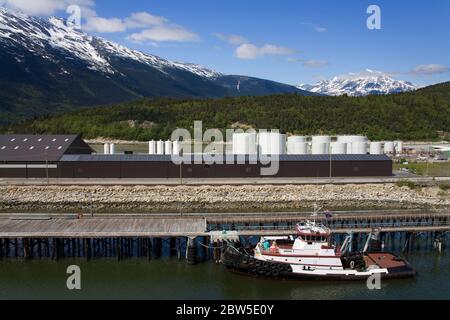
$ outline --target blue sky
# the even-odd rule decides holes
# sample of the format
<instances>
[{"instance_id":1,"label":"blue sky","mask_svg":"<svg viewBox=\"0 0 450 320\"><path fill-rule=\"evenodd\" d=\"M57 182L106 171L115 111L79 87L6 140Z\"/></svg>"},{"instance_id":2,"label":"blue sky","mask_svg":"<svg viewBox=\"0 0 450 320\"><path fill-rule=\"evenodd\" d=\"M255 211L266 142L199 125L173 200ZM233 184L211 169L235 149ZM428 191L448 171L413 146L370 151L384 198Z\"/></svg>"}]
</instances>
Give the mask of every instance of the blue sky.
<instances>
[{"instance_id":1,"label":"blue sky","mask_svg":"<svg viewBox=\"0 0 450 320\"><path fill-rule=\"evenodd\" d=\"M83 28L87 31L117 42L126 46L173 60L201 64L227 74L241 74L270 79L291 84L309 83L339 75L371 69L388 73L399 79L408 80L420 86L450 80L450 0L409 1L319 0L314 1L292 0L245 0L141 0L131 1L91 0L64 0L67 4L78 3L82 8ZM366 25L368 5L377 4L381 9L381 30L369 30ZM40 11L34 6L30 13L66 15L61 5L53 5L53 0L36 0L47 6ZM13 6L16 0L0 0L0 4Z\"/></svg>"}]
</instances>

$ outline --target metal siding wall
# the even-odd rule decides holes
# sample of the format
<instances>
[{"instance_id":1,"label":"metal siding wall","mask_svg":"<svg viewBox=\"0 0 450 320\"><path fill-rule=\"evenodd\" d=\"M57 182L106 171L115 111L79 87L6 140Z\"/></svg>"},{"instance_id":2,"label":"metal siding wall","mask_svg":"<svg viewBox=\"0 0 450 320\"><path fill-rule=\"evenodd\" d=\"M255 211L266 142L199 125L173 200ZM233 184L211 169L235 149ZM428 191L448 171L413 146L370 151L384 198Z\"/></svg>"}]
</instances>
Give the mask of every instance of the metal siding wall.
<instances>
[{"instance_id":1,"label":"metal siding wall","mask_svg":"<svg viewBox=\"0 0 450 320\"><path fill-rule=\"evenodd\" d=\"M49 169L50 177L73 178L179 178L179 166L169 162L60 162L57 169ZM208 166L191 164L191 165L183 164L183 178L217 178L260 177L261 164L237 164L233 165L225 164L216 164ZM392 176L392 161L337 161L332 163L332 177ZM281 162L277 177L329 177L329 162L322 161L320 162ZM27 169L0 169L0 177L9 178L27 178ZM35 178L46 178L46 169L28 169L28 176Z\"/></svg>"}]
</instances>

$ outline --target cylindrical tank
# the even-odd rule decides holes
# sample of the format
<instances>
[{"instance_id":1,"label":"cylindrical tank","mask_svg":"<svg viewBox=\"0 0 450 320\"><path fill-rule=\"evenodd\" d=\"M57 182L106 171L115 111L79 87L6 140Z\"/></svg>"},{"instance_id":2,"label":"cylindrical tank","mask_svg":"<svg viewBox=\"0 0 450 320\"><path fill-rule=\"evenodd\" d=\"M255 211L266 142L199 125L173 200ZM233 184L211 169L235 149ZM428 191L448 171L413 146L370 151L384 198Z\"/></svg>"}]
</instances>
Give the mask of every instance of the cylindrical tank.
<instances>
[{"instance_id":1,"label":"cylindrical tank","mask_svg":"<svg viewBox=\"0 0 450 320\"><path fill-rule=\"evenodd\" d=\"M236 133L234 134L233 135L233 154L241 155L245 155L246 154L247 144L247 138L245 133Z\"/></svg>"},{"instance_id":2,"label":"cylindrical tank","mask_svg":"<svg viewBox=\"0 0 450 320\"><path fill-rule=\"evenodd\" d=\"M347 154L352 154L352 144L351 142L347 142L346 144L346 148Z\"/></svg>"},{"instance_id":3,"label":"cylindrical tank","mask_svg":"<svg viewBox=\"0 0 450 320\"><path fill-rule=\"evenodd\" d=\"M263 132L258 135L258 149L260 154L267 155L281 155L286 154L286 135L284 134L269 132Z\"/></svg>"},{"instance_id":4,"label":"cylindrical tank","mask_svg":"<svg viewBox=\"0 0 450 320\"><path fill-rule=\"evenodd\" d=\"M331 143L331 153L334 154L347 154L347 144L345 143L338 142L335 142Z\"/></svg>"},{"instance_id":5,"label":"cylindrical tank","mask_svg":"<svg viewBox=\"0 0 450 320\"><path fill-rule=\"evenodd\" d=\"M179 155L180 154L181 146L180 142L177 140L175 141L173 141L172 148L172 154L177 155Z\"/></svg>"},{"instance_id":6,"label":"cylindrical tank","mask_svg":"<svg viewBox=\"0 0 450 320\"><path fill-rule=\"evenodd\" d=\"M105 143L104 146L104 154L110 154L110 145L107 143Z\"/></svg>"},{"instance_id":7,"label":"cylindrical tank","mask_svg":"<svg viewBox=\"0 0 450 320\"><path fill-rule=\"evenodd\" d=\"M313 144L318 143L324 143L328 144L331 143L331 137L329 136L313 136L312 138L312 142Z\"/></svg>"},{"instance_id":8,"label":"cylindrical tank","mask_svg":"<svg viewBox=\"0 0 450 320\"><path fill-rule=\"evenodd\" d=\"M287 142L287 154L295 155L296 154L307 154L308 145L306 141L307 141L307 138L302 136L289 136Z\"/></svg>"},{"instance_id":9,"label":"cylindrical tank","mask_svg":"<svg viewBox=\"0 0 450 320\"><path fill-rule=\"evenodd\" d=\"M385 141L384 148L384 153L387 154L393 154L395 150L395 143L390 141L386 142Z\"/></svg>"},{"instance_id":10,"label":"cylindrical tank","mask_svg":"<svg viewBox=\"0 0 450 320\"><path fill-rule=\"evenodd\" d=\"M172 153L172 149L173 149L172 145L172 141L170 140L166 140L168 141L165 141L164 149L164 153L167 155L171 155Z\"/></svg>"},{"instance_id":11,"label":"cylindrical tank","mask_svg":"<svg viewBox=\"0 0 450 320\"><path fill-rule=\"evenodd\" d=\"M316 143L312 143L312 154L314 155L318 155L329 154L330 145L329 143L315 142Z\"/></svg>"},{"instance_id":12,"label":"cylindrical tank","mask_svg":"<svg viewBox=\"0 0 450 320\"><path fill-rule=\"evenodd\" d=\"M380 142L371 142L370 145L370 154L375 155L383 154L382 153L382 143Z\"/></svg>"},{"instance_id":13,"label":"cylindrical tank","mask_svg":"<svg viewBox=\"0 0 450 320\"><path fill-rule=\"evenodd\" d=\"M358 135L345 135L341 136L338 136L337 138L337 142L347 143L362 142L368 142L368 138L364 136Z\"/></svg>"},{"instance_id":14,"label":"cylindrical tank","mask_svg":"<svg viewBox=\"0 0 450 320\"><path fill-rule=\"evenodd\" d=\"M257 134L255 133L237 133L233 134L233 154L242 155L249 155L249 154L253 155L257 153Z\"/></svg>"},{"instance_id":15,"label":"cylindrical tank","mask_svg":"<svg viewBox=\"0 0 450 320\"><path fill-rule=\"evenodd\" d=\"M395 150L396 154L403 154L403 142L401 141L395 141Z\"/></svg>"},{"instance_id":16,"label":"cylindrical tank","mask_svg":"<svg viewBox=\"0 0 450 320\"><path fill-rule=\"evenodd\" d=\"M247 147L248 147L247 151L249 155L256 155L258 150L258 137L257 133L248 133L247 136Z\"/></svg>"},{"instance_id":17,"label":"cylindrical tank","mask_svg":"<svg viewBox=\"0 0 450 320\"><path fill-rule=\"evenodd\" d=\"M154 140L150 141L149 142L149 152L147 152L151 155L155 155L156 153L156 141L152 141Z\"/></svg>"},{"instance_id":18,"label":"cylindrical tank","mask_svg":"<svg viewBox=\"0 0 450 320\"><path fill-rule=\"evenodd\" d=\"M353 142L352 145L352 154L359 155L363 154L367 154L367 143L365 142Z\"/></svg>"},{"instance_id":19,"label":"cylindrical tank","mask_svg":"<svg viewBox=\"0 0 450 320\"><path fill-rule=\"evenodd\" d=\"M156 154L159 155L163 155L164 153L164 141L160 140L158 142L157 140L156 147L157 147L156 150Z\"/></svg>"},{"instance_id":20,"label":"cylindrical tank","mask_svg":"<svg viewBox=\"0 0 450 320\"><path fill-rule=\"evenodd\" d=\"M111 155L115 154L115 144L113 143L112 142L109 146L109 154L111 154Z\"/></svg>"}]
</instances>

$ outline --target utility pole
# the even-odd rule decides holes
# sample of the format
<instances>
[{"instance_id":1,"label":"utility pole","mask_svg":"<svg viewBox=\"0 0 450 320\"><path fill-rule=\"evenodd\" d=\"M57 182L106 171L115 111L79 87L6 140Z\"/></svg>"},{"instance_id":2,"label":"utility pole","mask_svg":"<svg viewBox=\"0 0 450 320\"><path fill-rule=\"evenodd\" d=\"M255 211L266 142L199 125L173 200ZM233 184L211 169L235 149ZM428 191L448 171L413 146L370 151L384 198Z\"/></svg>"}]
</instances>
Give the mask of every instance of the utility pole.
<instances>
[{"instance_id":1,"label":"utility pole","mask_svg":"<svg viewBox=\"0 0 450 320\"><path fill-rule=\"evenodd\" d=\"M330 157L329 166L329 176L331 180L332 177L332 151L331 144L330 142L329 153Z\"/></svg>"},{"instance_id":2,"label":"utility pole","mask_svg":"<svg viewBox=\"0 0 450 320\"><path fill-rule=\"evenodd\" d=\"M181 142L180 144L179 157L180 164L179 162L179 169L180 185L184 184L183 183L182 172L182 164L183 150L181 146Z\"/></svg>"},{"instance_id":3,"label":"utility pole","mask_svg":"<svg viewBox=\"0 0 450 320\"><path fill-rule=\"evenodd\" d=\"M50 184L49 179L49 171L48 158L47 149L45 150L46 166L46 173L47 185L49 185Z\"/></svg>"}]
</instances>

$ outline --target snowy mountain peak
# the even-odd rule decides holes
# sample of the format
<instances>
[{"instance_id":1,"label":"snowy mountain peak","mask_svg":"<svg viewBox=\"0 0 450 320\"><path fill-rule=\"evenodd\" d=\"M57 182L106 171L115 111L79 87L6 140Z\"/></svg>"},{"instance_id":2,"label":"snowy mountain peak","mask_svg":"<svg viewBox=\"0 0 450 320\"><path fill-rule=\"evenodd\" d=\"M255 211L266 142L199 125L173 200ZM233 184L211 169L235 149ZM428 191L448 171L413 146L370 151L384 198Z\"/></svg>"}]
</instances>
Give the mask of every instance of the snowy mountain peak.
<instances>
[{"instance_id":1,"label":"snowy mountain peak","mask_svg":"<svg viewBox=\"0 0 450 320\"><path fill-rule=\"evenodd\" d=\"M113 74L117 73L109 60L113 57L133 60L155 68L165 74L165 68L177 69L190 72L198 76L210 79L218 78L224 74L194 64L174 62L160 58L156 56L129 49L120 45L102 38L91 36L77 29L67 25L63 19L55 17L45 18L34 17L5 9L0 7L0 43L13 48L20 47L30 52L54 61L58 60L49 54L49 47L71 58L75 57L85 62L89 69L108 74Z\"/></svg>"},{"instance_id":2,"label":"snowy mountain peak","mask_svg":"<svg viewBox=\"0 0 450 320\"><path fill-rule=\"evenodd\" d=\"M341 76L337 76L329 80L323 80L318 82L314 85L302 84L298 86L298 88L304 90L325 95L338 96L346 94L350 96L363 96L373 94L377 95L384 94L390 94L413 91L418 88L411 83L406 81L395 80L383 72L366 69L365 71L358 73L351 73Z\"/></svg>"}]
</instances>

